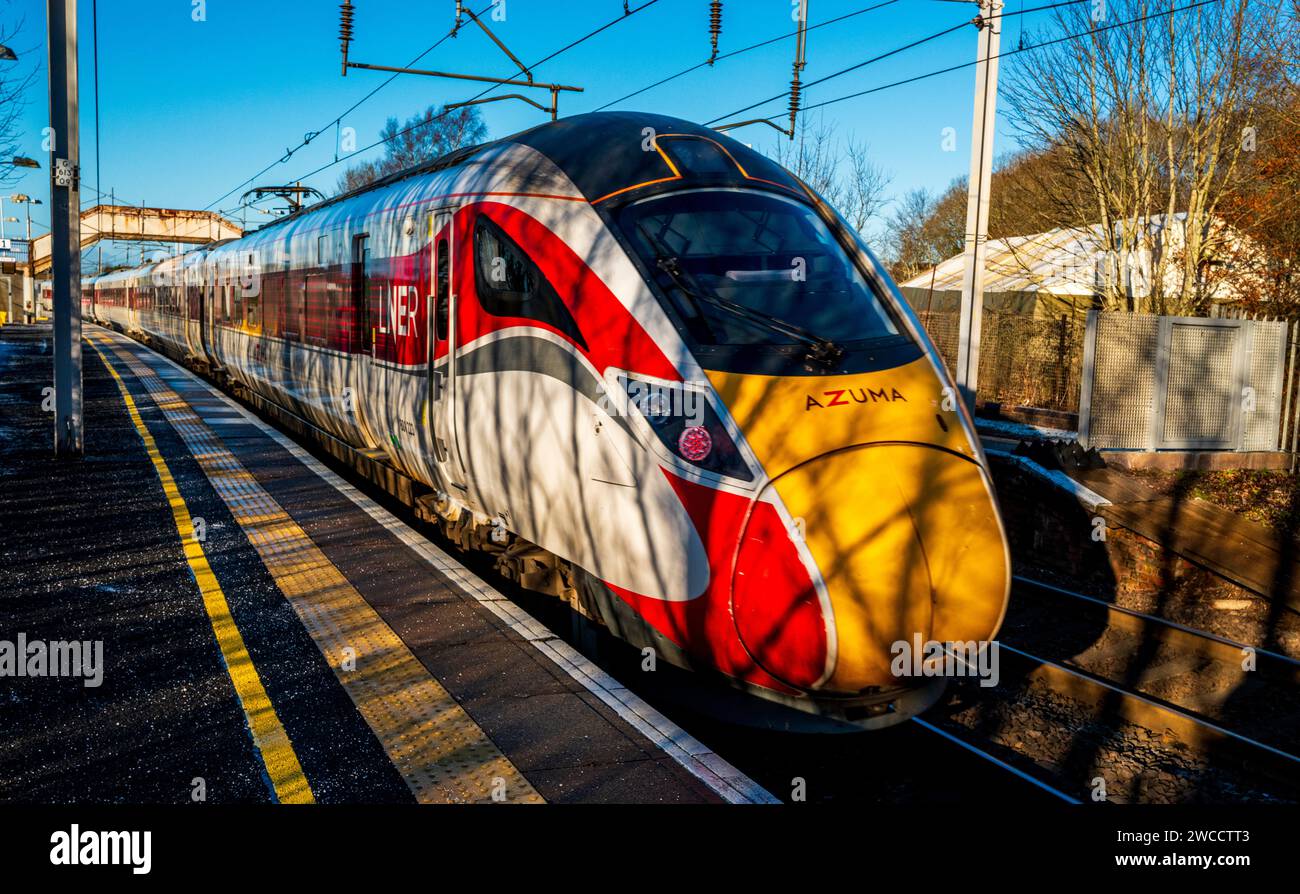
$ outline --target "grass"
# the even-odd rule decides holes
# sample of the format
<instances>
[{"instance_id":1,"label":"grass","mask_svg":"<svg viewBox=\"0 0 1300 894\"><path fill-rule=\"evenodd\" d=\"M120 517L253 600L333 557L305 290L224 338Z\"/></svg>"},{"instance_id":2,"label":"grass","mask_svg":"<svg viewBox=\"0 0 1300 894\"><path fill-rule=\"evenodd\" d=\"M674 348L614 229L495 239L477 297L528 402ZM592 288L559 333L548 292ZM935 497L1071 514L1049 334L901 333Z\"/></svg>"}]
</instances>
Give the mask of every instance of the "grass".
<instances>
[{"instance_id":1,"label":"grass","mask_svg":"<svg viewBox=\"0 0 1300 894\"><path fill-rule=\"evenodd\" d=\"M1255 522L1279 531L1300 532L1300 477L1290 472L1270 470L1176 471L1143 470L1132 473L1148 486L1166 495L1178 492L1219 506Z\"/></svg>"}]
</instances>

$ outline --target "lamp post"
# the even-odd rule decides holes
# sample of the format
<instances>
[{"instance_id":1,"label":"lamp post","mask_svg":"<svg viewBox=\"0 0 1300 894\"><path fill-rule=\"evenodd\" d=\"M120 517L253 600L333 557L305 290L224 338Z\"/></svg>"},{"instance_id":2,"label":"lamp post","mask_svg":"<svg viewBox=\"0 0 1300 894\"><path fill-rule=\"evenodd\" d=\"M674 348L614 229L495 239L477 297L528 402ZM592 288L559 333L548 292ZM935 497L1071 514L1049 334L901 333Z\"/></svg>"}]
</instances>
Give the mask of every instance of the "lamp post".
<instances>
[{"instance_id":1,"label":"lamp post","mask_svg":"<svg viewBox=\"0 0 1300 894\"><path fill-rule=\"evenodd\" d=\"M12 167L40 169L39 161L23 156L15 156L10 163L0 162ZM0 45L0 61L7 62L16 62L18 58L17 54L8 46ZM3 223L8 222L18 222L17 217L4 217L3 197L0 197L0 239L4 238ZM31 236L30 231L30 204L28 210L27 240L28 267L30 271ZM12 281L10 278L8 293L8 311L7 320L13 321L12 296ZM30 272L24 277L24 290L27 291L30 285ZM12 196L11 200L17 201L20 196ZM31 201L28 197L22 196L23 200Z\"/></svg>"},{"instance_id":2,"label":"lamp post","mask_svg":"<svg viewBox=\"0 0 1300 894\"><path fill-rule=\"evenodd\" d=\"M13 318L12 285L12 280L10 276L7 280L7 309L6 322L12 322ZM9 47L5 45L0 45L0 61L9 62L16 62L18 58L16 53ZM0 239L4 239L3 227L4 219L2 199L0 201ZM15 157L12 162L13 166L27 166L23 163L32 160L19 157ZM30 235L29 233L28 256L30 262Z\"/></svg>"},{"instance_id":3,"label":"lamp post","mask_svg":"<svg viewBox=\"0 0 1300 894\"><path fill-rule=\"evenodd\" d=\"M27 266L23 281L24 302L22 307L32 306L34 318L39 314L34 302L34 287L32 269L32 256L31 205L43 204L42 200L23 194L14 194L9 197L12 203L26 205L26 227L25 232L27 247Z\"/></svg>"},{"instance_id":4,"label":"lamp post","mask_svg":"<svg viewBox=\"0 0 1300 894\"><path fill-rule=\"evenodd\" d=\"M15 194L10 196L10 201L16 204L22 204L26 205L26 239L30 244L31 238L31 206L43 204L42 200L30 197L24 194Z\"/></svg>"}]
</instances>

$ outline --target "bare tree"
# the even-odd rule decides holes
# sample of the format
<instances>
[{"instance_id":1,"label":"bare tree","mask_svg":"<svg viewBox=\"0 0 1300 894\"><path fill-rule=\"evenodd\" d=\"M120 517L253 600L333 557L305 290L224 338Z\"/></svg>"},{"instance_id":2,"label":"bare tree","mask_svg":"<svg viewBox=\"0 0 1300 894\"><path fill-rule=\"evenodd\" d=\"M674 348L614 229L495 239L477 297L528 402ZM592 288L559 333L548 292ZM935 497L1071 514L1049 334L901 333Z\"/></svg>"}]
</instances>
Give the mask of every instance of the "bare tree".
<instances>
[{"instance_id":1,"label":"bare tree","mask_svg":"<svg viewBox=\"0 0 1300 894\"><path fill-rule=\"evenodd\" d=\"M1059 163L1035 170L1041 190L1059 198L1058 216L1069 226L1094 225L1103 261L1099 286L1106 308L1175 313L1204 312L1209 300L1200 273L1221 246L1222 228L1215 226L1220 202L1236 185L1247 131L1282 62L1276 38L1280 11L1276 0L1234 0L1170 13L1170 4L1156 0L1110 0L1104 8L1092 4L1059 8L1048 38L1074 36L1029 51L1026 62L1011 71L1003 86L1012 126L1023 143L1053 155ZM1149 280L1136 287L1125 276L1134 270L1150 270ZM1106 19L1094 23L1093 13L1105 8Z\"/></svg>"},{"instance_id":2,"label":"bare tree","mask_svg":"<svg viewBox=\"0 0 1300 894\"><path fill-rule=\"evenodd\" d=\"M22 154L23 135L21 128L21 116L29 101L29 91L36 81L39 65L30 61L33 50L20 45L24 29L23 17L15 18L12 13L12 0L6 0L0 8L4 22L0 24L0 44L14 50L19 56L19 63L0 61L0 185L6 185L19 179L22 172L10 163L16 155Z\"/></svg>"},{"instance_id":3,"label":"bare tree","mask_svg":"<svg viewBox=\"0 0 1300 894\"><path fill-rule=\"evenodd\" d=\"M885 192L892 179L879 165L871 161L869 145L850 138L846 143L848 171L840 211L859 232L864 232L870 223L878 217L887 203Z\"/></svg>"},{"instance_id":4,"label":"bare tree","mask_svg":"<svg viewBox=\"0 0 1300 894\"><path fill-rule=\"evenodd\" d=\"M901 283L963 251L965 227L966 178L958 178L942 193L934 195L924 188L913 189L897 200L885 227L885 252L893 276Z\"/></svg>"},{"instance_id":5,"label":"bare tree","mask_svg":"<svg viewBox=\"0 0 1300 894\"><path fill-rule=\"evenodd\" d=\"M812 125L805 116L800 121L795 140L779 139L769 154L776 161L791 171L839 211L854 228L863 233L879 216L887 201L885 193L892 179L882 168L871 160L869 145L850 135L842 140L836 137L835 126L820 118Z\"/></svg>"},{"instance_id":6,"label":"bare tree","mask_svg":"<svg viewBox=\"0 0 1300 894\"><path fill-rule=\"evenodd\" d=\"M389 118L380 135L384 142L383 158L350 166L339 179L337 188L340 193L356 189L390 174L436 158L460 148L477 144L486 139L487 129L476 107L472 106L451 110L431 106L399 125L396 118Z\"/></svg>"},{"instance_id":7,"label":"bare tree","mask_svg":"<svg viewBox=\"0 0 1300 894\"><path fill-rule=\"evenodd\" d=\"M886 251L891 263L891 270L896 279L904 281L915 276L923 270L936 265L943 260L936 247L929 243L924 234L927 223L934 217L937 201L925 188L918 188L905 193L897 202L887 224Z\"/></svg>"}]
</instances>

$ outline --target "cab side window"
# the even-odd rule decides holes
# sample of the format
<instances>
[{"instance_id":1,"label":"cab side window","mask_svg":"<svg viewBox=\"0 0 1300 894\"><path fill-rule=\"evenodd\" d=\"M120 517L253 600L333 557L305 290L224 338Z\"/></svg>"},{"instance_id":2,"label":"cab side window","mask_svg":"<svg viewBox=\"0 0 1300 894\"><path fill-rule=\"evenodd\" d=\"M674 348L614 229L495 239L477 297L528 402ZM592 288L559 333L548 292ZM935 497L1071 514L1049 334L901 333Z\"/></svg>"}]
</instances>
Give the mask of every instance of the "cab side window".
<instances>
[{"instance_id":1,"label":"cab side window","mask_svg":"<svg viewBox=\"0 0 1300 894\"><path fill-rule=\"evenodd\" d=\"M474 242L476 291L481 305L487 313L497 316L521 317L545 323L569 336L585 349L587 345L572 315L552 285L522 249L496 223L481 215L475 225Z\"/></svg>"}]
</instances>

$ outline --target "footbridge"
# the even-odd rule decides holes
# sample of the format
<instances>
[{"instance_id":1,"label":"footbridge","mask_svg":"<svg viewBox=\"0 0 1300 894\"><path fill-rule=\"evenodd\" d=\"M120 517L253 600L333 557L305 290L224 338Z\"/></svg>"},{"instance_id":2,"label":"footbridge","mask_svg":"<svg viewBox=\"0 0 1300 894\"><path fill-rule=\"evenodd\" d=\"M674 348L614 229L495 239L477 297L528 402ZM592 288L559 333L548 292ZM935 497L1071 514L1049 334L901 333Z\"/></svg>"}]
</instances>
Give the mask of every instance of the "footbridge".
<instances>
[{"instance_id":1,"label":"footbridge","mask_svg":"<svg viewBox=\"0 0 1300 894\"><path fill-rule=\"evenodd\" d=\"M240 237L243 233L242 228L215 212L143 207L126 205L100 204L81 212L81 245L83 249L101 240L203 244L219 240ZM51 235L45 234L32 241L28 270L35 277L51 267Z\"/></svg>"}]
</instances>

